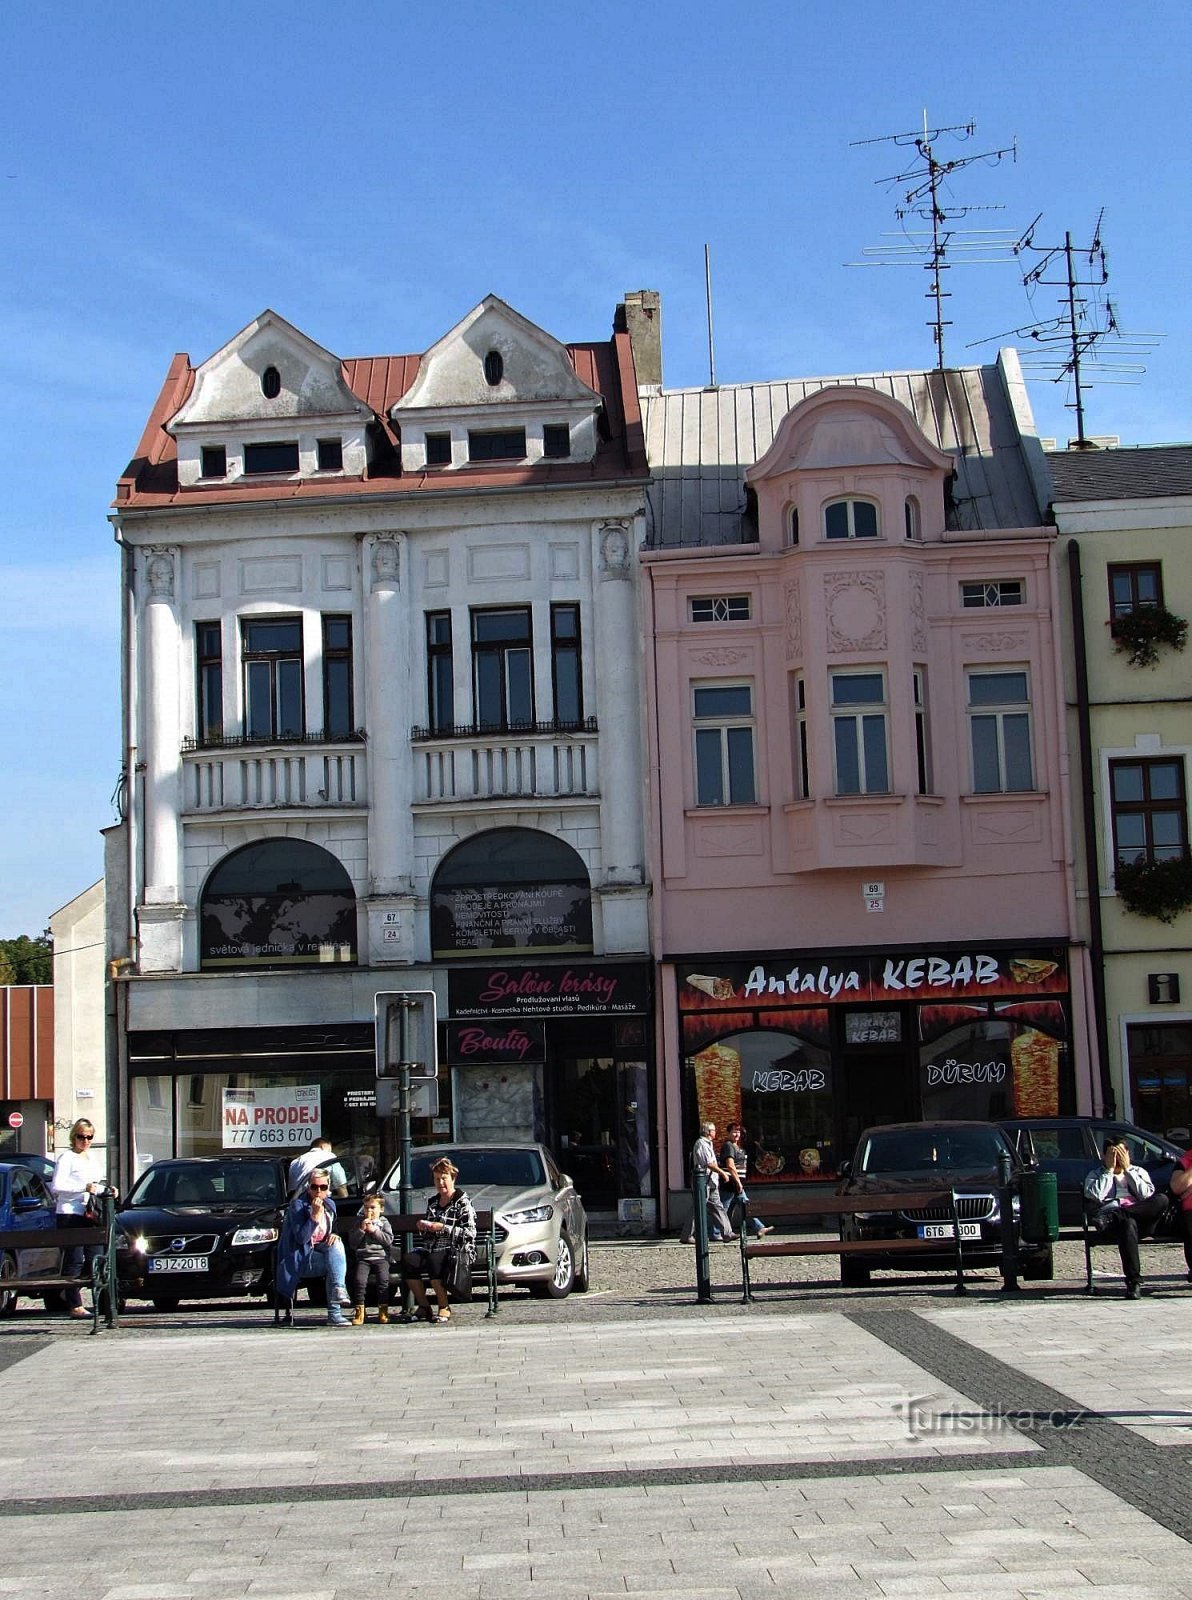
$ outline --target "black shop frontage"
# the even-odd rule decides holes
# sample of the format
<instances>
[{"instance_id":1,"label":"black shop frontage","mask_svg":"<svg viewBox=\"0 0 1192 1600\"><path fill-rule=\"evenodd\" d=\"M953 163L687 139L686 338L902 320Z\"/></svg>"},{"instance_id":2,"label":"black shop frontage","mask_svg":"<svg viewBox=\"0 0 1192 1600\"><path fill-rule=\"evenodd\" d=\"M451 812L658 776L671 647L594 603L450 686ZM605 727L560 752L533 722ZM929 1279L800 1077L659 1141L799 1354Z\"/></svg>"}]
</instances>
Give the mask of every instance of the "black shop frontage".
<instances>
[{"instance_id":1,"label":"black shop frontage","mask_svg":"<svg viewBox=\"0 0 1192 1600\"><path fill-rule=\"evenodd\" d=\"M835 1179L841 1159L851 1155L861 1130L871 1125L908 1120L1037 1116L1071 1113L1076 1109L1068 971L1064 946L910 948L841 953L793 952L724 960L709 956L674 966L687 1150L703 1120L715 1121L721 1136L729 1120L744 1123L752 1186Z\"/></svg>"},{"instance_id":2,"label":"black shop frontage","mask_svg":"<svg viewBox=\"0 0 1192 1600\"><path fill-rule=\"evenodd\" d=\"M450 1073L455 1138L470 1141L537 1140L547 1145L574 1181L591 1216L626 1232L653 1231L657 1222L657 1179L652 1137L654 1077L650 965L579 957L528 964L501 961L450 968L447 975L448 1000L444 1050Z\"/></svg>"}]
</instances>

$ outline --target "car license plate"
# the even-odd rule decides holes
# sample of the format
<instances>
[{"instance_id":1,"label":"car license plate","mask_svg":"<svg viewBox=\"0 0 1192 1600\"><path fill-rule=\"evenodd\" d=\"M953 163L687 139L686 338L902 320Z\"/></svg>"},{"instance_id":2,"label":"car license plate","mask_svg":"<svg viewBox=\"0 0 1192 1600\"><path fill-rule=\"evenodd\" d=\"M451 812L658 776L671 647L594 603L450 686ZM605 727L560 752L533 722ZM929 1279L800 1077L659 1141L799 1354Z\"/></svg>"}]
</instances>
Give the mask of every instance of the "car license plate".
<instances>
[{"instance_id":1,"label":"car license plate","mask_svg":"<svg viewBox=\"0 0 1192 1600\"><path fill-rule=\"evenodd\" d=\"M942 1239L951 1240L953 1236L953 1225L949 1223L919 1225L917 1230L918 1236L923 1239ZM981 1235L979 1222L962 1222L958 1225L961 1240L980 1239Z\"/></svg>"},{"instance_id":2,"label":"car license plate","mask_svg":"<svg viewBox=\"0 0 1192 1600\"><path fill-rule=\"evenodd\" d=\"M205 1255L179 1255L175 1256L163 1256L150 1258L147 1263L148 1271L154 1273L204 1272L208 1269L209 1257Z\"/></svg>"}]
</instances>

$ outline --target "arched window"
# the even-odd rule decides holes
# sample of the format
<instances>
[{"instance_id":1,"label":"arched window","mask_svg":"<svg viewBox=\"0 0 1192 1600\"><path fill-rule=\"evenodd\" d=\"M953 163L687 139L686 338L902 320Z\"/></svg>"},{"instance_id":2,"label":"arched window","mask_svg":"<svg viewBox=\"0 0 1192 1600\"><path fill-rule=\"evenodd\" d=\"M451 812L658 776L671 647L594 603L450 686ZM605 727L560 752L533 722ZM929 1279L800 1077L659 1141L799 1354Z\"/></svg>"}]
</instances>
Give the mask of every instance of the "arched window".
<instances>
[{"instance_id":1,"label":"arched window","mask_svg":"<svg viewBox=\"0 0 1192 1600\"><path fill-rule=\"evenodd\" d=\"M788 515L788 544L796 547L799 543L799 513L797 506L791 508Z\"/></svg>"},{"instance_id":2,"label":"arched window","mask_svg":"<svg viewBox=\"0 0 1192 1600\"><path fill-rule=\"evenodd\" d=\"M433 879L431 894L432 955L436 959L467 956L486 951L515 951L518 957L540 954L590 953L592 949L591 890L587 869L578 852L557 837L530 829L510 828L483 831L455 847L442 861Z\"/></svg>"},{"instance_id":3,"label":"arched window","mask_svg":"<svg viewBox=\"0 0 1192 1600\"><path fill-rule=\"evenodd\" d=\"M283 837L256 842L233 852L218 863L207 879L200 906L200 961L203 968L316 964L357 960L356 896L346 869L329 851L305 840Z\"/></svg>"},{"instance_id":4,"label":"arched window","mask_svg":"<svg viewBox=\"0 0 1192 1600\"><path fill-rule=\"evenodd\" d=\"M916 496L908 496L905 501L904 509L905 535L908 540L922 540L920 504Z\"/></svg>"},{"instance_id":5,"label":"arched window","mask_svg":"<svg viewBox=\"0 0 1192 1600\"><path fill-rule=\"evenodd\" d=\"M830 540L870 538L876 538L879 532L878 511L876 504L871 501L849 498L830 501L824 508L824 537Z\"/></svg>"}]
</instances>

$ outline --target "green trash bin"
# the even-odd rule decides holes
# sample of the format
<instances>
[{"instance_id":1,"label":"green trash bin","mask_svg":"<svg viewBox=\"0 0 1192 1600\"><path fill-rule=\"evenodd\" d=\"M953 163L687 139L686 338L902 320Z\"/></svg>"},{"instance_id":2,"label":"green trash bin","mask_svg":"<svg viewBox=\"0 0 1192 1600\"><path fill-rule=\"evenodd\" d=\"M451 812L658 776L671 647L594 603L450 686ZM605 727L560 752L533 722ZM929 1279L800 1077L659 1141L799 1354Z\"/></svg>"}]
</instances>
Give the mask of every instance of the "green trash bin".
<instances>
[{"instance_id":1,"label":"green trash bin","mask_svg":"<svg viewBox=\"0 0 1192 1600\"><path fill-rule=\"evenodd\" d=\"M1023 1174L1021 1181L1021 1232L1023 1239L1032 1242L1056 1241L1059 1236L1058 1200L1058 1182L1056 1174L1048 1172L1029 1171Z\"/></svg>"}]
</instances>

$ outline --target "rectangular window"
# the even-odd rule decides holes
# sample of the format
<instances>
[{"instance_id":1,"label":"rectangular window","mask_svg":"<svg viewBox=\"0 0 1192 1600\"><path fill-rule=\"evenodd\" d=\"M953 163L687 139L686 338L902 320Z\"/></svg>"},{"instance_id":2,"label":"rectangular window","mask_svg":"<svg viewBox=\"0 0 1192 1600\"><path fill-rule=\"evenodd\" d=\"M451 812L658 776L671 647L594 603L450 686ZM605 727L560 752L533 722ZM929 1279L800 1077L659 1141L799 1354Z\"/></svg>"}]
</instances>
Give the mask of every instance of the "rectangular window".
<instances>
[{"instance_id":1,"label":"rectangular window","mask_svg":"<svg viewBox=\"0 0 1192 1600\"><path fill-rule=\"evenodd\" d=\"M530 609L526 607L472 612L472 634L475 720L480 729L504 731L531 728L534 722L532 634Z\"/></svg>"},{"instance_id":2,"label":"rectangular window","mask_svg":"<svg viewBox=\"0 0 1192 1600\"><path fill-rule=\"evenodd\" d=\"M887 713L884 674L880 672L840 672L831 673L832 715L836 770L836 794L841 795L888 793L890 789L887 738Z\"/></svg>"},{"instance_id":3,"label":"rectangular window","mask_svg":"<svg viewBox=\"0 0 1192 1600\"><path fill-rule=\"evenodd\" d=\"M450 733L455 722L454 699L454 677L451 614L447 611L427 613L426 620L428 688L428 723L432 733Z\"/></svg>"},{"instance_id":4,"label":"rectangular window","mask_svg":"<svg viewBox=\"0 0 1192 1600\"><path fill-rule=\"evenodd\" d=\"M201 446L201 476L205 478L222 478L226 476L227 470L226 447L222 446Z\"/></svg>"},{"instance_id":5,"label":"rectangular window","mask_svg":"<svg viewBox=\"0 0 1192 1600\"><path fill-rule=\"evenodd\" d=\"M554 696L554 712L556 724L563 727L578 727L583 720L580 626L580 610L578 605L565 604L551 606L552 675Z\"/></svg>"},{"instance_id":6,"label":"rectangular window","mask_svg":"<svg viewBox=\"0 0 1192 1600\"><path fill-rule=\"evenodd\" d=\"M218 743L223 735L222 692L222 651L221 628L219 622L201 622L196 624L197 690L197 713L198 739L200 743Z\"/></svg>"},{"instance_id":7,"label":"rectangular window","mask_svg":"<svg viewBox=\"0 0 1192 1600\"><path fill-rule=\"evenodd\" d=\"M426 461L428 466L450 465L452 460L452 442L450 433L428 433L425 440L426 446Z\"/></svg>"},{"instance_id":8,"label":"rectangular window","mask_svg":"<svg viewBox=\"0 0 1192 1600\"><path fill-rule=\"evenodd\" d=\"M317 466L319 471L341 471L343 467L343 447L341 438L327 438L317 440Z\"/></svg>"},{"instance_id":9,"label":"rectangular window","mask_svg":"<svg viewBox=\"0 0 1192 1600\"><path fill-rule=\"evenodd\" d=\"M303 687L302 623L300 618L270 618L264 619L242 619L242 655L244 668L245 732L249 739L300 737L304 728Z\"/></svg>"},{"instance_id":10,"label":"rectangular window","mask_svg":"<svg viewBox=\"0 0 1192 1600\"><path fill-rule=\"evenodd\" d=\"M543 454L546 459L563 459L571 456L571 444L570 427L566 424L544 424L543 429Z\"/></svg>"},{"instance_id":11,"label":"rectangular window","mask_svg":"<svg viewBox=\"0 0 1192 1600\"><path fill-rule=\"evenodd\" d=\"M751 804L756 802L752 708L752 689L749 684L692 685L695 732L696 804L700 806Z\"/></svg>"},{"instance_id":12,"label":"rectangular window","mask_svg":"<svg viewBox=\"0 0 1192 1600\"><path fill-rule=\"evenodd\" d=\"M1160 563L1135 563L1131 564L1113 564L1108 567L1108 576L1111 619L1127 614L1143 606L1162 606L1163 600Z\"/></svg>"},{"instance_id":13,"label":"rectangular window","mask_svg":"<svg viewBox=\"0 0 1192 1600\"><path fill-rule=\"evenodd\" d=\"M1025 670L1006 671L969 671L968 676L968 704L974 793L986 793L1030 791L1033 787L1028 677Z\"/></svg>"},{"instance_id":14,"label":"rectangular window","mask_svg":"<svg viewBox=\"0 0 1192 1600\"><path fill-rule=\"evenodd\" d=\"M913 672L913 691L915 715L918 794L932 793L932 779L926 701L925 674L922 668L915 668Z\"/></svg>"},{"instance_id":15,"label":"rectangular window","mask_svg":"<svg viewBox=\"0 0 1192 1600\"><path fill-rule=\"evenodd\" d=\"M1187 809L1183 758L1153 758L1141 760L1111 761L1109 771L1115 858L1118 863L1180 859L1188 854Z\"/></svg>"},{"instance_id":16,"label":"rectangular window","mask_svg":"<svg viewBox=\"0 0 1192 1600\"><path fill-rule=\"evenodd\" d=\"M810 798L810 784L805 680L801 676L795 678L793 685L796 769L795 777L796 793L802 799Z\"/></svg>"},{"instance_id":17,"label":"rectangular window","mask_svg":"<svg viewBox=\"0 0 1192 1600\"><path fill-rule=\"evenodd\" d=\"M353 699L352 623L351 616L323 616L323 650L324 736L329 739L349 738L354 730Z\"/></svg>"},{"instance_id":18,"label":"rectangular window","mask_svg":"<svg viewBox=\"0 0 1192 1600\"><path fill-rule=\"evenodd\" d=\"M280 474L297 473L299 466L299 452L297 440L254 444L245 444L244 449L244 470L246 474Z\"/></svg>"},{"instance_id":19,"label":"rectangular window","mask_svg":"<svg viewBox=\"0 0 1192 1600\"><path fill-rule=\"evenodd\" d=\"M520 460L526 457L526 435L524 427L499 430L469 431L468 438L469 461L476 462L515 459Z\"/></svg>"},{"instance_id":20,"label":"rectangular window","mask_svg":"<svg viewBox=\"0 0 1192 1600\"><path fill-rule=\"evenodd\" d=\"M1023 580L987 580L961 583L961 600L963 608L994 608L1022 605L1025 601Z\"/></svg>"},{"instance_id":21,"label":"rectangular window","mask_svg":"<svg viewBox=\"0 0 1192 1600\"><path fill-rule=\"evenodd\" d=\"M689 613L691 622L705 623L741 620L749 620L751 616L751 597L747 595L695 596L689 598Z\"/></svg>"}]
</instances>

